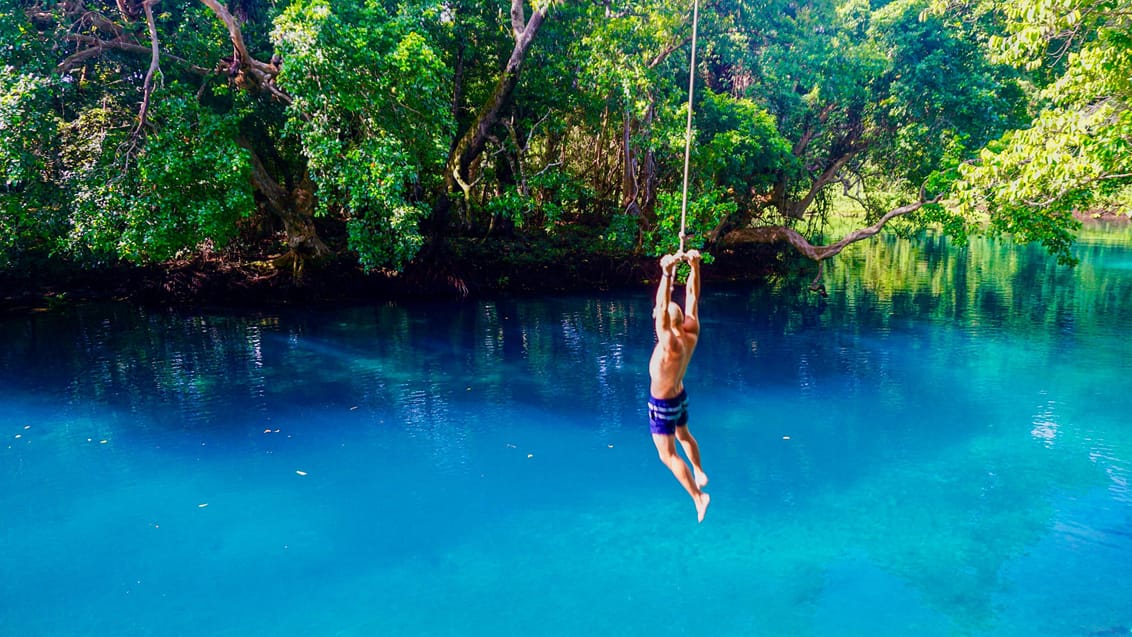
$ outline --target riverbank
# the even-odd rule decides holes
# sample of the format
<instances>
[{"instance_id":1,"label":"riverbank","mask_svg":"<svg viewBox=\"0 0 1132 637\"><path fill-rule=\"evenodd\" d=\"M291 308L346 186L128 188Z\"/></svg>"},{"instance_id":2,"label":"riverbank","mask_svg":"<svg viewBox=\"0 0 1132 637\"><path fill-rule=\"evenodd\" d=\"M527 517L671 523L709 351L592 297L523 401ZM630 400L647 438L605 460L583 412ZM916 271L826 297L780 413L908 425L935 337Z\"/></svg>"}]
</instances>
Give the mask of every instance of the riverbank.
<instances>
[{"instance_id":1,"label":"riverbank","mask_svg":"<svg viewBox=\"0 0 1132 637\"><path fill-rule=\"evenodd\" d=\"M349 254L297 272L273 267L270 254L255 260L233 260L217 254L142 266L123 264L94 268L32 268L21 273L0 272L0 313L37 311L84 302L121 301L152 307L226 307L245 309L416 299L450 299L557 294L595 290L644 289L653 287L658 270L656 257L578 247L595 244L587 241L525 241L514 238L452 241L442 256L415 261L402 272L384 271L364 272ZM747 245L714 253L703 271L705 283L756 281L774 275L792 273L807 280L813 276L813 264L786 246ZM1076 215L1082 226L1077 239L1092 242L1104 236L1120 243L1132 240L1132 216L1094 212Z\"/></svg>"},{"instance_id":2,"label":"riverbank","mask_svg":"<svg viewBox=\"0 0 1132 637\"><path fill-rule=\"evenodd\" d=\"M441 257L415 262L401 272L386 271L364 272L353 258L341 257L295 271L275 268L270 261L236 262L215 254L144 266L121 264L99 268L40 270L29 273L0 275L0 312L38 311L79 303L119 300L152 307L217 307L252 308L413 299L451 299L567 293L579 291L645 288L653 286L658 270L655 257L590 251L559 245L520 245L490 241L457 243ZM755 280L782 269L776 248L765 246L751 246L738 251L721 251L704 270L705 282Z\"/></svg>"}]
</instances>

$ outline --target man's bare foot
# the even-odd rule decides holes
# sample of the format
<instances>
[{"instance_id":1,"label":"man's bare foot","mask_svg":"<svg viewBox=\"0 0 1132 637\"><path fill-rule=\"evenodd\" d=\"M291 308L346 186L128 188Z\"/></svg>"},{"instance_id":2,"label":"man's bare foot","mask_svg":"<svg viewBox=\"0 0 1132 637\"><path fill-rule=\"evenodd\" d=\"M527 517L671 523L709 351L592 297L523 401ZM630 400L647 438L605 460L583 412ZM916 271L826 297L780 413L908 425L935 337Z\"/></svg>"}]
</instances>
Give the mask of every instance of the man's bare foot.
<instances>
[{"instance_id":1,"label":"man's bare foot","mask_svg":"<svg viewBox=\"0 0 1132 637\"><path fill-rule=\"evenodd\" d=\"M702 492L699 495L694 497L695 504L698 516L698 521L702 523L706 513L707 508L710 503L710 495Z\"/></svg>"},{"instance_id":2,"label":"man's bare foot","mask_svg":"<svg viewBox=\"0 0 1132 637\"><path fill-rule=\"evenodd\" d=\"M696 486L701 489L705 487L708 483L708 477L705 473L698 469L694 469L694 477Z\"/></svg>"}]
</instances>

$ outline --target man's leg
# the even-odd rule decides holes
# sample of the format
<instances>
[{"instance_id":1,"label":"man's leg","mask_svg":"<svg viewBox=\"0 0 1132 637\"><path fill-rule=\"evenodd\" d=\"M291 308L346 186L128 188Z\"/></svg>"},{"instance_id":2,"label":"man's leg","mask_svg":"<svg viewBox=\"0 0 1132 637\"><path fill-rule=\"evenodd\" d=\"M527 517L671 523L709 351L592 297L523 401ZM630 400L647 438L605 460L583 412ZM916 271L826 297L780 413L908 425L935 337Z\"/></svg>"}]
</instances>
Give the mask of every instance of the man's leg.
<instances>
[{"instance_id":1,"label":"man's leg","mask_svg":"<svg viewBox=\"0 0 1132 637\"><path fill-rule=\"evenodd\" d=\"M666 465L692 498L697 510L698 520L702 522L708 505L710 501L710 496L702 491L696 484L692 473L682 458L678 455L675 445L675 439L674 435L652 434L653 439L657 449L660 460Z\"/></svg>"},{"instance_id":2,"label":"man's leg","mask_svg":"<svg viewBox=\"0 0 1132 637\"><path fill-rule=\"evenodd\" d=\"M676 427L675 437L680 441L682 447L692 466L694 473L695 484L701 489L708 484L708 478L702 468L697 440L692 435L687 425Z\"/></svg>"}]
</instances>

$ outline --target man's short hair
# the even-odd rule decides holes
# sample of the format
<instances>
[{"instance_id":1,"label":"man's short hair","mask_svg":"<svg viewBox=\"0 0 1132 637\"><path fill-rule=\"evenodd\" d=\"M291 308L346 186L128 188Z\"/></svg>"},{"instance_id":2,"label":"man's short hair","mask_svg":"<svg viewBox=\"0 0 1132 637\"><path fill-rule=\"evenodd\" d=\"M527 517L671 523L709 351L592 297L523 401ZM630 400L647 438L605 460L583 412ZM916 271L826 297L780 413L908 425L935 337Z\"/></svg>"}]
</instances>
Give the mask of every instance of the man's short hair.
<instances>
[{"instance_id":1,"label":"man's short hair","mask_svg":"<svg viewBox=\"0 0 1132 637\"><path fill-rule=\"evenodd\" d=\"M684 320L684 314L682 309L677 302L670 302L668 306L668 312L670 320L675 324L679 324L682 325Z\"/></svg>"}]
</instances>

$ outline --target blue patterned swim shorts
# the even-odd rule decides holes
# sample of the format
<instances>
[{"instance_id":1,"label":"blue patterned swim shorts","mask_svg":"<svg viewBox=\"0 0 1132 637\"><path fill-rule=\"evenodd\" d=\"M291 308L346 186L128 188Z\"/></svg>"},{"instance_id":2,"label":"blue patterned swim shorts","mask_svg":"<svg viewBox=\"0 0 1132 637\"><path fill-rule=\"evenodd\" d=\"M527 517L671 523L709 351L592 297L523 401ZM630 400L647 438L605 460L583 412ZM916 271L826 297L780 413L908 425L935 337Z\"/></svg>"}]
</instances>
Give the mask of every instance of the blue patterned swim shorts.
<instances>
[{"instance_id":1,"label":"blue patterned swim shorts","mask_svg":"<svg viewBox=\"0 0 1132 637\"><path fill-rule=\"evenodd\" d=\"M688 421L687 390L683 390L674 398L661 399L650 396L648 406L650 429L653 434L674 435L677 427L686 425Z\"/></svg>"}]
</instances>

